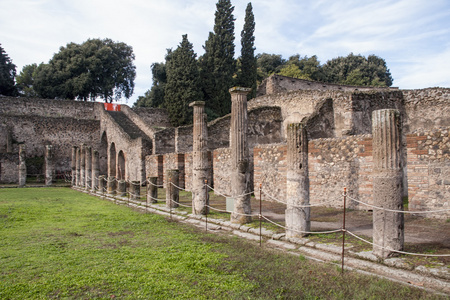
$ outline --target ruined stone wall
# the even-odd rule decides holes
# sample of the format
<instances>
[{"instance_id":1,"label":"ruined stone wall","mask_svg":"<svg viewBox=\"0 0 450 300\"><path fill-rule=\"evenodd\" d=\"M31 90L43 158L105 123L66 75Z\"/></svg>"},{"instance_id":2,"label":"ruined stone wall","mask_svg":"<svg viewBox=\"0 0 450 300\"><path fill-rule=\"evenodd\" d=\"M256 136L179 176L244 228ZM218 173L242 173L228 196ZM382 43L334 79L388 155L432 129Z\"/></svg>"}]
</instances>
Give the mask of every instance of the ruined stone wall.
<instances>
[{"instance_id":1,"label":"ruined stone wall","mask_svg":"<svg viewBox=\"0 0 450 300\"><path fill-rule=\"evenodd\" d=\"M208 123L208 149L212 150L220 148L225 148L229 147L230 133L230 127L231 113L225 116Z\"/></svg>"},{"instance_id":2,"label":"ruined stone wall","mask_svg":"<svg viewBox=\"0 0 450 300\"><path fill-rule=\"evenodd\" d=\"M214 189L220 193L227 195L231 195L232 191L231 190L231 180L230 176L231 172L231 148L220 148L213 151L213 159Z\"/></svg>"},{"instance_id":3,"label":"ruined stone wall","mask_svg":"<svg viewBox=\"0 0 450 300\"><path fill-rule=\"evenodd\" d=\"M158 185L162 186L164 181L164 156L162 155L149 155L145 157L146 174L146 178L151 177L158 177L157 184Z\"/></svg>"},{"instance_id":4,"label":"ruined stone wall","mask_svg":"<svg viewBox=\"0 0 450 300\"><path fill-rule=\"evenodd\" d=\"M169 153L164 155L163 174L165 187L167 188L166 175L167 170L172 170L174 169L179 170L179 181L178 185L179 187L184 189L185 187L185 154L183 153Z\"/></svg>"},{"instance_id":5,"label":"ruined stone wall","mask_svg":"<svg viewBox=\"0 0 450 300\"><path fill-rule=\"evenodd\" d=\"M409 194L409 209L413 211L422 210L437 210L450 208L450 127L447 128L407 135L407 154L408 158L407 165L407 171ZM450 211L441 213L427 214L427 217L446 218L450 218Z\"/></svg>"},{"instance_id":6,"label":"ruined stone wall","mask_svg":"<svg viewBox=\"0 0 450 300\"><path fill-rule=\"evenodd\" d=\"M316 139L308 143L309 151L308 162L310 185L310 204L322 203L326 206L341 207L343 187L347 187L349 196L368 203L372 204L372 183L370 177L372 165L371 136L360 136L358 137ZM285 143L276 145L262 145L254 148L254 159L255 169L254 173L255 187L261 184L264 191L262 198L268 201L274 201L271 196L281 201L286 201L286 171L287 149ZM349 201L349 207L360 209L369 209L359 205L355 202ZM259 198L259 192L256 188L255 193Z\"/></svg>"},{"instance_id":7,"label":"ruined stone wall","mask_svg":"<svg viewBox=\"0 0 450 300\"><path fill-rule=\"evenodd\" d=\"M175 131L175 152L180 153L182 153L191 152L193 148L193 125L187 125L189 126L184 126L176 128Z\"/></svg>"},{"instance_id":8,"label":"ruined stone wall","mask_svg":"<svg viewBox=\"0 0 450 300\"><path fill-rule=\"evenodd\" d=\"M33 98L17 97L8 97L0 96L0 115L36 116L47 117L53 118L57 117L61 118L66 117L77 119L81 119L98 120L97 109L102 107L102 103L67 100L57 100Z\"/></svg>"},{"instance_id":9,"label":"ruined stone wall","mask_svg":"<svg viewBox=\"0 0 450 300\"><path fill-rule=\"evenodd\" d=\"M18 183L18 173L19 157L18 153L0 153L0 182L3 183Z\"/></svg>"},{"instance_id":10,"label":"ruined stone wall","mask_svg":"<svg viewBox=\"0 0 450 300\"><path fill-rule=\"evenodd\" d=\"M1 120L11 129L12 145L12 153L18 153L18 144L21 143L25 144L27 157L43 157L46 143L53 145L54 161L54 167L56 172L65 172L71 170L71 151L73 145L79 145L83 143L92 143L92 141L98 142L100 126L100 121L96 120L80 119L69 118L67 117L54 118L39 116L18 116L2 115ZM12 172L16 172L15 168Z\"/></svg>"},{"instance_id":11,"label":"ruined stone wall","mask_svg":"<svg viewBox=\"0 0 450 300\"><path fill-rule=\"evenodd\" d=\"M429 89L409 90L402 90L406 114L406 119L404 122L406 132L411 133L426 130L432 130L441 127L446 127L450 126L450 88L427 88Z\"/></svg>"},{"instance_id":12,"label":"ruined stone wall","mask_svg":"<svg viewBox=\"0 0 450 300\"><path fill-rule=\"evenodd\" d=\"M258 87L256 96L258 97L263 95L281 93L289 91L302 90L308 90L325 91L332 90L349 91L353 91L357 90L361 91L374 90L372 89L381 90L395 89L397 88L375 87L353 86L349 85L345 85L326 83L295 78L274 74L264 80Z\"/></svg>"},{"instance_id":13,"label":"ruined stone wall","mask_svg":"<svg viewBox=\"0 0 450 300\"><path fill-rule=\"evenodd\" d=\"M154 136L154 140L153 144L154 148L153 150L153 154L162 154L175 152L175 128L166 128L155 133Z\"/></svg>"},{"instance_id":14,"label":"ruined stone wall","mask_svg":"<svg viewBox=\"0 0 450 300\"><path fill-rule=\"evenodd\" d=\"M139 108L132 108L133 111L138 115L148 124L154 129L156 130L160 130L162 128L169 127L173 127L170 123L167 110L159 108L158 108L137 107Z\"/></svg>"}]
</instances>

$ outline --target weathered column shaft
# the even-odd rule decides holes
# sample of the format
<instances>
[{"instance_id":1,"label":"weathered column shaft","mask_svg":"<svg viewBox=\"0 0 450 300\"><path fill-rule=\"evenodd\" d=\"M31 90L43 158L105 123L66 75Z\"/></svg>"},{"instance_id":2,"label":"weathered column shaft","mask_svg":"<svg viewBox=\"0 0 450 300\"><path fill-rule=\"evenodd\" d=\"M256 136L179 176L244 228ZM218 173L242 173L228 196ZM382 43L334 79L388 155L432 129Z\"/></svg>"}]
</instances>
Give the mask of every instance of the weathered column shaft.
<instances>
[{"instance_id":1,"label":"weathered column shaft","mask_svg":"<svg viewBox=\"0 0 450 300\"><path fill-rule=\"evenodd\" d=\"M133 200L140 200L140 181L131 181L130 186L129 184L130 194L130 198Z\"/></svg>"},{"instance_id":2,"label":"weathered column shaft","mask_svg":"<svg viewBox=\"0 0 450 300\"><path fill-rule=\"evenodd\" d=\"M158 177L148 177L147 180L147 202L153 203L157 203L159 201L155 200L158 198L158 189L157 185Z\"/></svg>"},{"instance_id":3,"label":"weathered column shaft","mask_svg":"<svg viewBox=\"0 0 450 300\"><path fill-rule=\"evenodd\" d=\"M106 176L104 175L100 175L99 177L98 186L99 192L104 193L105 193L106 189L105 185L106 183Z\"/></svg>"},{"instance_id":4,"label":"weathered column shaft","mask_svg":"<svg viewBox=\"0 0 450 300\"><path fill-rule=\"evenodd\" d=\"M76 179L75 177L76 183L75 181L76 186L80 186L81 185L80 181L81 177L81 148L77 147L76 154Z\"/></svg>"},{"instance_id":5,"label":"weathered column shaft","mask_svg":"<svg viewBox=\"0 0 450 300\"><path fill-rule=\"evenodd\" d=\"M77 147L75 146L72 147L71 170L71 182L72 186L75 186L76 184L76 157Z\"/></svg>"},{"instance_id":6,"label":"weathered column shaft","mask_svg":"<svg viewBox=\"0 0 450 300\"><path fill-rule=\"evenodd\" d=\"M85 167L85 187L87 190L91 189L92 177L92 148L87 146L85 149L85 160L86 158Z\"/></svg>"},{"instance_id":7,"label":"weathered column shaft","mask_svg":"<svg viewBox=\"0 0 450 300\"><path fill-rule=\"evenodd\" d=\"M27 172L26 163L26 153L25 146L24 144L20 144L19 147L19 157L18 176L18 186L20 187L24 187L26 183Z\"/></svg>"},{"instance_id":8,"label":"weathered column shaft","mask_svg":"<svg viewBox=\"0 0 450 300\"><path fill-rule=\"evenodd\" d=\"M286 237L290 238L297 237L304 237L310 230L310 208L302 206L309 206L309 185L308 162L308 141L306 127L301 123L287 124L287 173L286 190L287 208L285 213L286 223Z\"/></svg>"},{"instance_id":9,"label":"weathered column shaft","mask_svg":"<svg viewBox=\"0 0 450 300\"><path fill-rule=\"evenodd\" d=\"M99 163L100 161L99 156L99 152L96 150L95 149L92 153L92 175L91 173L92 181L92 191L96 191L98 188L99 183L100 167Z\"/></svg>"},{"instance_id":10,"label":"weathered column shaft","mask_svg":"<svg viewBox=\"0 0 450 300\"><path fill-rule=\"evenodd\" d=\"M251 217L247 215L251 215L250 195L243 195L249 192L250 175L249 162L249 152L247 138L248 123L247 116L247 95L250 89L248 88L233 87L235 88L230 89L232 104L231 121L231 139L230 143L232 164L231 169L231 175L232 195L234 198L234 211L231 215L231 222L243 224L246 223L251 222Z\"/></svg>"},{"instance_id":11,"label":"weathered column shaft","mask_svg":"<svg viewBox=\"0 0 450 300\"><path fill-rule=\"evenodd\" d=\"M86 147L83 143L83 145L81 145L80 159L80 185L81 187L85 187L86 179L85 169L86 165Z\"/></svg>"},{"instance_id":12,"label":"weathered column shaft","mask_svg":"<svg viewBox=\"0 0 450 300\"><path fill-rule=\"evenodd\" d=\"M202 214L206 214L208 210L209 198L207 194L207 189L205 183L208 177L209 166L208 161L208 147L207 143L208 139L207 126L205 110L205 101L195 101L190 104L193 108L193 118L194 122L193 129L193 168L192 191L192 197L193 203L192 212L197 215Z\"/></svg>"},{"instance_id":13,"label":"weathered column shaft","mask_svg":"<svg viewBox=\"0 0 450 300\"><path fill-rule=\"evenodd\" d=\"M113 195L116 193L117 182L116 177L112 176L107 178L107 193Z\"/></svg>"},{"instance_id":14,"label":"weathered column shaft","mask_svg":"<svg viewBox=\"0 0 450 300\"><path fill-rule=\"evenodd\" d=\"M118 180L117 183L117 195L121 197L125 197L126 195L126 181L124 180Z\"/></svg>"},{"instance_id":15,"label":"weathered column shaft","mask_svg":"<svg viewBox=\"0 0 450 300\"><path fill-rule=\"evenodd\" d=\"M376 110L372 114L373 156L373 195L374 205L385 209L398 210L403 210L402 191L402 180L400 124L400 114L398 110L390 109ZM377 246L373 246L373 252L376 256L385 258L391 256L396 254L388 249L397 250L402 250L404 245L404 214L397 212L391 212L374 208L373 217L373 241L375 245L386 247L385 250Z\"/></svg>"},{"instance_id":16,"label":"weathered column shaft","mask_svg":"<svg viewBox=\"0 0 450 300\"><path fill-rule=\"evenodd\" d=\"M166 207L171 208L175 208L179 206L179 189L173 185L178 186L179 182L179 170L167 170L166 175L167 180L166 189Z\"/></svg>"},{"instance_id":17,"label":"weathered column shaft","mask_svg":"<svg viewBox=\"0 0 450 300\"><path fill-rule=\"evenodd\" d=\"M53 156L52 145L46 145L45 148L45 185L48 186L52 185L54 169L53 164Z\"/></svg>"}]
</instances>

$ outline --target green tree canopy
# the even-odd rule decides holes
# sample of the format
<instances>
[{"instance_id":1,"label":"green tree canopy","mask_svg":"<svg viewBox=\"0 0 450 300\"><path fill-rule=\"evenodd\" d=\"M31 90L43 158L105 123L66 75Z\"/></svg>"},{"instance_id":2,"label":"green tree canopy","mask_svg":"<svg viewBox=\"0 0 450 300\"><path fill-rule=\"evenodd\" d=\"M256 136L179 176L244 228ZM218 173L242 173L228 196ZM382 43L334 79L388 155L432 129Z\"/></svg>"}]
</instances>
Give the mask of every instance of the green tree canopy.
<instances>
[{"instance_id":1,"label":"green tree canopy","mask_svg":"<svg viewBox=\"0 0 450 300\"><path fill-rule=\"evenodd\" d=\"M286 62L287 61L283 59L281 55L264 53L256 55L257 62L258 82L260 82L271 75L272 74L279 72L280 70Z\"/></svg>"},{"instance_id":2,"label":"green tree canopy","mask_svg":"<svg viewBox=\"0 0 450 300\"><path fill-rule=\"evenodd\" d=\"M16 90L15 83L14 79L16 74L16 67L3 48L0 43L0 94L7 96L15 96L17 91Z\"/></svg>"},{"instance_id":3,"label":"green tree canopy","mask_svg":"<svg viewBox=\"0 0 450 300\"><path fill-rule=\"evenodd\" d=\"M326 81L332 83L368 86L391 86L393 82L393 79L384 59L374 55L369 55L367 58L361 55L355 55L351 53L346 57L340 57L330 60L323 66L323 70L326 75Z\"/></svg>"},{"instance_id":4,"label":"green tree canopy","mask_svg":"<svg viewBox=\"0 0 450 300\"><path fill-rule=\"evenodd\" d=\"M257 72L256 60L254 52L255 50L254 43L255 39L254 35L255 25L254 17L251 3L248 3L246 10L244 26L241 32L241 46L240 69L238 73L237 80L237 85L239 86L251 88L252 90L248 98L253 98L256 94Z\"/></svg>"},{"instance_id":5,"label":"green tree canopy","mask_svg":"<svg viewBox=\"0 0 450 300\"><path fill-rule=\"evenodd\" d=\"M25 65L19 75L16 76L16 86L20 95L27 97L36 97L37 95L33 88L34 84L35 72L37 68L37 64L36 63L29 65Z\"/></svg>"},{"instance_id":6,"label":"green tree canopy","mask_svg":"<svg viewBox=\"0 0 450 300\"><path fill-rule=\"evenodd\" d=\"M146 91L145 96L139 96L137 100L134 105L136 107L147 107L164 108L164 93L166 82L167 82L166 67L165 63L154 63L151 65L152 81L152 86L150 90Z\"/></svg>"},{"instance_id":7,"label":"green tree canopy","mask_svg":"<svg viewBox=\"0 0 450 300\"><path fill-rule=\"evenodd\" d=\"M134 81L136 74L133 62L135 58L132 48L124 43L118 42L114 42L109 39L90 39L81 44L69 43L65 47L61 47L59 52L55 54L48 64L42 64L37 67L34 85L34 89L41 97L48 98L65 98L69 99L94 100L99 97L108 102L120 99L122 96L128 99L132 95L134 88Z\"/></svg>"},{"instance_id":8,"label":"green tree canopy","mask_svg":"<svg viewBox=\"0 0 450 300\"><path fill-rule=\"evenodd\" d=\"M219 0L216 5L214 33L210 33L204 47L205 53L201 59L201 75L206 105L206 110L209 115L220 116L227 114L231 111L231 97L228 90L234 85L234 78L236 67L236 63L234 57L235 50L234 39L234 18L233 14L234 6L232 6L230 0Z\"/></svg>"},{"instance_id":9,"label":"green tree canopy","mask_svg":"<svg viewBox=\"0 0 450 300\"><path fill-rule=\"evenodd\" d=\"M173 126L178 126L192 123L192 108L189 107L189 103L203 99L203 95L201 91L200 78L196 59L196 55L193 49L193 45L188 40L187 35L182 35L182 41L175 51L169 54L169 58L166 62L166 66L167 82L165 86L165 107L169 114L169 118Z\"/></svg>"}]
</instances>

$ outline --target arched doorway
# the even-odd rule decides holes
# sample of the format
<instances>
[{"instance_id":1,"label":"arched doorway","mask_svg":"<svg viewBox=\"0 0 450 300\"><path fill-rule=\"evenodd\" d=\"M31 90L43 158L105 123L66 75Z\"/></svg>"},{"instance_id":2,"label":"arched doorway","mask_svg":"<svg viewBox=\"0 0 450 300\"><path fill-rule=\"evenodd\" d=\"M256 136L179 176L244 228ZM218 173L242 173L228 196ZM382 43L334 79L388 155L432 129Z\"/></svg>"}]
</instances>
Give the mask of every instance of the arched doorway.
<instances>
[{"instance_id":1,"label":"arched doorway","mask_svg":"<svg viewBox=\"0 0 450 300\"><path fill-rule=\"evenodd\" d=\"M115 144L113 143L111 143L109 151L109 157L108 155L109 160L108 167L108 177L115 177L116 175L116 151Z\"/></svg>"},{"instance_id":2,"label":"arched doorway","mask_svg":"<svg viewBox=\"0 0 450 300\"><path fill-rule=\"evenodd\" d=\"M101 141L99 151L99 174L102 175L107 175L108 173L108 143L106 131L102 133Z\"/></svg>"},{"instance_id":3,"label":"arched doorway","mask_svg":"<svg viewBox=\"0 0 450 300\"><path fill-rule=\"evenodd\" d=\"M117 179L121 180L125 180L126 178L125 158L124 152L123 151L119 151L118 155L117 174Z\"/></svg>"}]
</instances>

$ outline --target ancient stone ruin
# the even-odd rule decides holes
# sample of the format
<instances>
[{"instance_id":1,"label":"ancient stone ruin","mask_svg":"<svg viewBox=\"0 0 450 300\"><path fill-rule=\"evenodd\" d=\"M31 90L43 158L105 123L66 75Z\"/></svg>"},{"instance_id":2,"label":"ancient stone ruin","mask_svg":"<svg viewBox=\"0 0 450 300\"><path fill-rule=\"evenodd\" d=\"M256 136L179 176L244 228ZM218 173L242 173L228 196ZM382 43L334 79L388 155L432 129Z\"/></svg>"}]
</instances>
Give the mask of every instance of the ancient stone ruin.
<instances>
[{"instance_id":1,"label":"ancient stone ruin","mask_svg":"<svg viewBox=\"0 0 450 300\"><path fill-rule=\"evenodd\" d=\"M26 176L35 176L37 171L45 172L46 183L50 185L54 174L70 174L73 185L103 193L136 195L142 185L164 186L167 192L166 199L167 207L177 207L179 188L193 192L193 214L202 215L208 212L207 190L229 196L234 202L231 221L242 224L251 221L250 193L267 201L279 200L286 204L287 237L297 238L308 234L310 227L309 205L342 206L342 190L347 187L350 209L372 210L361 202L382 208L374 213L374 243L385 247L372 249L377 256L384 257L391 255L389 249L400 250L403 246L403 214L396 211L403 210L403 201L407 200L411 211L432 211L450 207L450 88L436 88L411 90L333 85L273 75L259 86L256 99L247 100L248 88L234 88L230 90L232 98L232 113L208 123L205 119L204 104L200 101L192 103L194 110L194 125L175 128L170 126L166 112L162 109L144 108L133 109L123 104L117 111L108 111L102 103L3 97L0 102L1 129L0 134L0 182L26 186ZM157 188L148 188L148 202L157 201ZM437 214L426 214L427 218L450 218L450 211ZM45 166L37 166L38 161L43 161Z\"/></svg>"}]
</instances>

